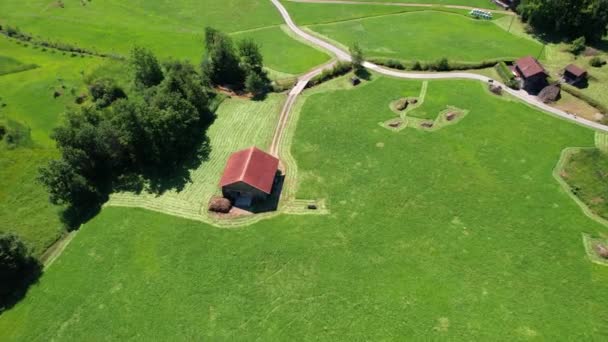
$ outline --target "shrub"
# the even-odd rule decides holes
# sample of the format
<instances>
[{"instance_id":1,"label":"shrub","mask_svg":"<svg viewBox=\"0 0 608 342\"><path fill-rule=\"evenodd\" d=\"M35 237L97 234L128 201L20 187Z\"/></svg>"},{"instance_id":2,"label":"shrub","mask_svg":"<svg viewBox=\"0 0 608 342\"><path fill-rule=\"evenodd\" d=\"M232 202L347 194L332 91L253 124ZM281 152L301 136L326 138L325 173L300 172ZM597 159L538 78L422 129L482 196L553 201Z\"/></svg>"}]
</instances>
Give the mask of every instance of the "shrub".
<instances>
[{"instance_id":1,"label":"shrub","mask_svg":"<svg viewBox=\"0 0 608 342\"><path fill-rule=\"evenodd\" d=\"M496 69L503 82L509 87L515 89L519 89L519 84L515 78L515 77L507 65L503 62L498 62L500 63L496 64Z\"/></svg>"},{"instance_id":2,"label":"shrub","mask_svg":"<svg viewBox=\"0 0 608 342\"><path fill-rule=\"evenodd\" d=\"M579 37L573 41L568 50L570 52L575 55L578 55L584 51L586 47L586 45L585 47L586 41L585 37Z\"/></svg>"},{"instance_id":3,"label":"shrub","mask_svg":"<svg viewBox=\"0 0 608 342\"><path fill-rule=\"evenodd\" d=\"M89 87L89 90L93 100L99 108L103 108L107 107L117 100L121 98L126 98L125 92L119 87L115 83L112 79L106 78L96 79Z\"/></svg>"},{"instance_id":4,"label":"shrub","mask_svg":"<svg viewBox=\"0 0 608 342\"><path fill-rule=\"evenodd\" d=\"M396 60L392 59L390 59L385 62L385 66L389 67L390 68L401 70L405 70L405 66L400 62Z\"/></svg>"},{"instance_id":5,"label":"shrub","mask_svg":"<svg viewBox=\"0 0 608 342\"><path fill-rule=\"evenodd\" d=\"M606 64L606 61L599 57L595 56L596 57L591 58L589 62L590 65L597 68L601 67Z\"/></svg>"},{"instance_id":6,"label":"shrub","mask_svg":"<svg viewBox=\"0 0 608 342\"><path fill-rule=\"evenodd\" d=\"M0 125L0 140L2 140L7 131L5 126L4 125Z\"/></svg>"},{"instance_id":7,"label":"shrub","mask_svg":"<svg viewBox=\"0 0 608 342\"><path fill-rule=\"evenodd\" d=\"M17 235L7 233L0 235L0 311L4 308L15 298L12 297L21 292L40 274L41 268L37 260L31 256L30 252Z\"/></svg>"},{"instance_id":8,"label":"shrub","mask_svg":"<svg viewBox=\"0 0 608 342\"><path fill-rule=\"evenodd\" d=\"M431 63L428 64L428 69L438 71L446 71L450 70L450 66L447 58L444 57L435 62Z\"/></svg>"},{"instance_id":9,"label":"shrub","mask_svg":"<svg viewBox=\"0 0 608 342\"><path fill-rule=\"evenodd\" d=\"M345 74L352 70L352 64L345 62L338 62L330 69L326 69L320 74L312 78L309 82L309 86L314 86L332 79Z\"/></svg>"},{"instance_id":10,"label":"shrub","mask_svg":"<svg viewBox=\"0 0 608 342\"><path fill-rule=\"evenodd\" d=\"M274 93L275 92L282 92L290 89L295 86L297 82L297 78L287 78L285 79L275 80L272 85Z\"/></svg>"},{"instance_id":11,"label":"shrub","mask_svg":"<svg viewBox=\"0 0 608 342\"><path fill-rule=\"evenodd\" d=\"M412 70L416 70L417 71L422 70L422 67L419 61L415 61L412 66Z\"/></svg>"}]
</instances>

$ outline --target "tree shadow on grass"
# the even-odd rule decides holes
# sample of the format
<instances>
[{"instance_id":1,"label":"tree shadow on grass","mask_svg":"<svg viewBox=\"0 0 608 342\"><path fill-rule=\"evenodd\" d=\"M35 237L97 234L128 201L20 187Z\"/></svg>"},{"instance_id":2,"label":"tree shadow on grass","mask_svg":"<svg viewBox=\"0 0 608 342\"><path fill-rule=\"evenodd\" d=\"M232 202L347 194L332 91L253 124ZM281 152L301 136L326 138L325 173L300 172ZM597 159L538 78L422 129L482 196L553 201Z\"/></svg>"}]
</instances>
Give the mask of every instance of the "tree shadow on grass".
<instances>
[{"instance_id":1,"label":"tree shadow on grass","mask_svg":"<svg viewBox=\"0 0 608 342\"><path fill-rule=\"evenodd\" d=\"M24 298L31 286L37 283L43 271L43 268L39 261L32 257L29 257L26 261L27 265L22 274L18 275L13 275L11 276L21 279L13 284L8 285L8 279L11 275L5 274L4 270L0 270L0 278L2 282L2 291L0 294L0 317L3 312L10 309L15 306L18 302Z\"/></svg>"},{"instance_id":2,"label":"tree shadow on grass","mask_svg":"<svg viewBox=\"0 0 608 342\"><path fill-rule=\"evenodd\" d=\"M370 80L372 75L371 74L366 68L362 68L355 71L354 74L361 79L368 81Z\"/></svg>"}]
</instances>

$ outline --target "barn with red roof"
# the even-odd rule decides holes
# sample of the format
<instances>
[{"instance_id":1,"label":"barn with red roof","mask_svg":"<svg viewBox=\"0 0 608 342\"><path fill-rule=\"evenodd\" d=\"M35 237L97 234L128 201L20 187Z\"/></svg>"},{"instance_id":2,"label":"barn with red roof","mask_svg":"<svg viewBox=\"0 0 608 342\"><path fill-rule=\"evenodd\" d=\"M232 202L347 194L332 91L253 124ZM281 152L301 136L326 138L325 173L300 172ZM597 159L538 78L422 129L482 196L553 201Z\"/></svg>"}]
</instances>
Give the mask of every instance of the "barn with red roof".
<instances>
[{"instance_id":1,"label":"barn with red roof","mask_svg":"<svg viewBox=\"0 0 608 342\"><path fill-rule=\"evenodd\" d=\"M548 85L547 79L548 75L542 65L532 56L526 56L516 61L514 65L514 71L521 80L523 84L522 88L532 94L536 94L546 86Z\"/></svg>"},{"instance_id":2,"label":"barn with red roof","mask_svg":"<svg viewBox=\"0 0 608 342\"><path fill-rule=\"evenodd\" d=\"M279 159L255 147L252 147L233 153L229 158L220 182L220 186L222 189L223 196L234 202L236 206L243 207L247 207L251 205L253 201L266 199L272 192L279 165Z\"/></svg>"}]
</instances>

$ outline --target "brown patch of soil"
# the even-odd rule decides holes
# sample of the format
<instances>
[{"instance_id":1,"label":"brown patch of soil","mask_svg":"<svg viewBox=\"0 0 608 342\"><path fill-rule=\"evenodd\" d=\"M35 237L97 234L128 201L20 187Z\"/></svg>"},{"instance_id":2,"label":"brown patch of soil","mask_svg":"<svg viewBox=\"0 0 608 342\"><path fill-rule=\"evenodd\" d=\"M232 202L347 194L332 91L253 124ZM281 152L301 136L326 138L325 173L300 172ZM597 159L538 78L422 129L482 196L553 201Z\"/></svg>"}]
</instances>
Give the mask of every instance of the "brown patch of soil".
<instances>
[{"instance_id":1,"label":"brown patch of soil","mask_svg":"<svg viewBox=\"0 0 608 342\"><path fill-rule=\"evenodd\" d=\"M221 86L217 86L215 89L219 92L229 96L230 97L234 97L244 99L250 99L254 96L250 93L248 93L241 91L235 91L229 88Z\"/></svg>"},{"instance_id":2,"label":"brown patch of soil","mask_svg":"<svg viewBox=\"0 0 608 342\"><path fill-rule=\"evenodd\" d=\"M452 121L457 118L458 114L457 112L450 112L448 113L447 113L445 117L446 117L447 121Z\"/></svg>"},{"instance_id":3,"label":"brown patch of soil","mask_svg":"<svg viewBox=\"0 0 608 342\"><path fill-rule=\"evenodd\" d=\"M563 179L567 179L569 176L567 172L562 170L560 173L560 177L565 178Z\"/></svg>"},{"instance_id":4,"label":"brown patch of soil","mask_svg":"<svg viewBox=\"0 0 608 342\"><path fill-rule=\"evenodd\" d=\"M600 51L596 49L591 47L585 47L587 48L583 51L583 55L586 56L595 56L599 55Z\"/></svg>"},{"instance_id":5,"label":"brown patch of soil","mask_svg":"<svg viewBox=\"0 0 608 342\"><path fill-rule=\"evenodd\" d=\"M395 121L397 122L392 122L388 124L389 127L396 128L400 127L402 124L402 122L400 121Z\"/></svg>"},{"instance_id":6,"label":"brown patch of soil","mask_svg":"<svg viewBox=\"0 0 608 342\"><path fill-rule=\"evenodd\" d=\"M420 125L422 126L420 127L431 128L434 126L433 122L430 122L426 121L428 122L424 122Z\"/></svg>"},{"instance_id":7,"label":"brown patch of soil","mask_svg":"<svg viewBox=\"0 0 608 342\"><path fill-rule=\"evenodd\" d=\"M594 204L599 204L604 202L605 201L604 198L600 197L596 197L592 199L591 198L591 203Z\"/></svg>"},{"instance_id":8,"label":"brown patch of soil","mask_svg":"<svg viewBox=\"0 0 608 342\"><path fill-rule=\"evenodd\" d=\"M606 247L606 245L598 243L599 244L596 244L594 249L600 257L604 259L608 259L608 247Z\"/></svg>"}]
</instances>

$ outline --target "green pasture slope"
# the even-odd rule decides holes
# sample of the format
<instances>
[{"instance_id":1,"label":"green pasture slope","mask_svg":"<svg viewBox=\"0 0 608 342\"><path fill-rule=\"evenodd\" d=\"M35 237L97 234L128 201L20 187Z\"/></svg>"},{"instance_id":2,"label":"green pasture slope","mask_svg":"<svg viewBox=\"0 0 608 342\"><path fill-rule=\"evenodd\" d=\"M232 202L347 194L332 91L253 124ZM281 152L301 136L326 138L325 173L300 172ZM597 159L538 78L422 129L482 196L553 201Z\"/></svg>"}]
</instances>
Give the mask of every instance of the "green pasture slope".
<instances>
[{"instance_id":1,"label":"green pasture slope","mask_svg":"<svg viewBox=\"0 0 608 342\"><path fill-rule=\"evenodd\" d=\"M308 26L314 31L346 46L358 42L368 57L380 57L406 60L433 61L443 57L460 62L479 62L483 60L503 58L516 58L526 55L538 56L543 46L535 41L513 35L499 27L491 21L475 20L463 15L433 11L417 11L398 14L366 18L333 23Z\"/></svg>"},{"instance_id":2,"label":"green pasture slope","mask_svg":"<svg viewBox=\"0 0 608 342\"><path fill-rule=\"evenodd\" d=\"M52 50L42 51L31 46L26 47L0 35L0 53L21 65L36 64L37 68L0 76L0 103L7 105L0 108L0 121L9 120L29 128L31 133L31 140L14 149L9 149L0 141L0 231L12 231L18 233L33 250L36 255L40 254L62 234L64 228L59 220L58 208L49 203L47 193L35 180L39 167L56 156L57 152L49 135L60 119L60 115L67 105L73 104L74 98L73 92L78 95L83 89L83 75L106 63L103 59L88 57L74 57ZM54 91L63 92L61 96L54 98Z\"/></svg>"},{"instance_id":3,"label":"green pasture slope","mask_svg":"<svg viewBox=\"0 0 608 342\"><path fill-rule=\"evenodd\" d=\"M41 38L68 43L102 52L127 55L135 43L151 49L162 58L173 57L199 63L203 50L204 27L209 26L231 33L235 33L263 28L268 30L259 31L262 40L268 35L280 36L281 46L274 42L262 47L262 53L270 59L279 48L295 54L302 54L310 57L310 63L294 62L287 58L268 65L280 72L296 74L304 72L313 67L319 59L328 60L328 56L310 47L288 38L279 27L283 22L277 11L269 0L190 0L162 1L135 0L126 2L121 0L89 1L71 0L63 0L64 7L57 6L57 2L42 0L29 0L23 1L7 0L0 2L1 24L12 25ZM256 34L251 32L252 38L256 38Z\"/></svg>"},{"instance_id":4,"label":"green pasture slope","mask_svg":"<svg viewBox=\"0 0 608 342\"><path fill-rule=\"evenodd\" d=\"M438 98L471 112L459 123L431 133L409 128L396 133L377 124L395 116L388 105L399 97L417 95L421 82L372 77L377 79L351 90L337 90L310 96L302 109L293 147L301 177L299 197L326 199L331 212L328 216L279 216L242 229L222 229L140 209L108 208L84 227L59 259L49 268L20 304L0 316L0 340L185 340L208 339L323 340L438 339L461 340L601 340L608 334L607 291L608 269L587 261L580 233L599 233L608 229L587 218L551 175L563 149L570 146L593 146L593 132L518 103L491 96L481 83L469 81L430 81L426 99ZM445 89L460 90L446 94Z\"/></svg>"}]
</instances>

